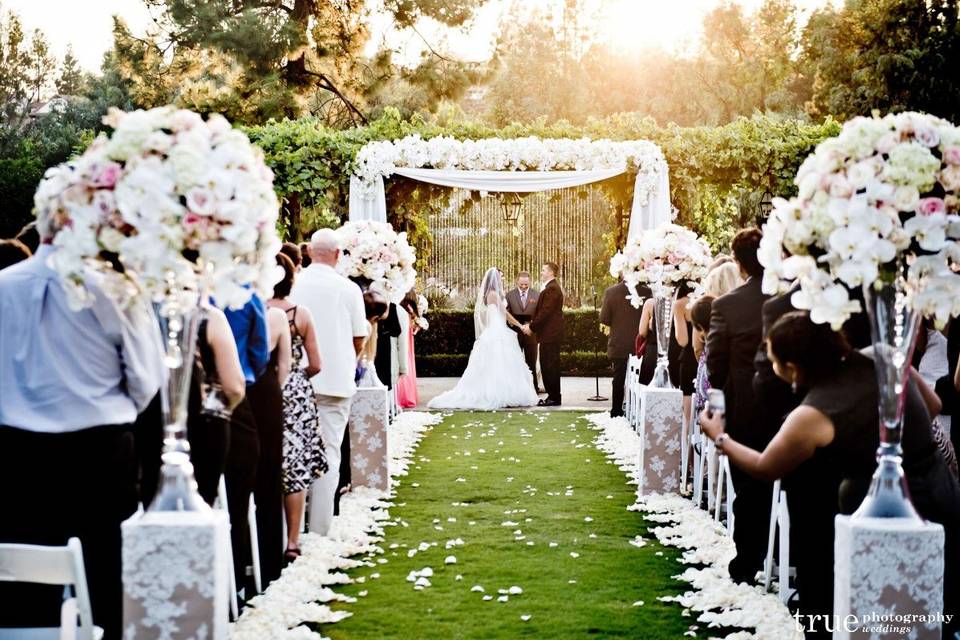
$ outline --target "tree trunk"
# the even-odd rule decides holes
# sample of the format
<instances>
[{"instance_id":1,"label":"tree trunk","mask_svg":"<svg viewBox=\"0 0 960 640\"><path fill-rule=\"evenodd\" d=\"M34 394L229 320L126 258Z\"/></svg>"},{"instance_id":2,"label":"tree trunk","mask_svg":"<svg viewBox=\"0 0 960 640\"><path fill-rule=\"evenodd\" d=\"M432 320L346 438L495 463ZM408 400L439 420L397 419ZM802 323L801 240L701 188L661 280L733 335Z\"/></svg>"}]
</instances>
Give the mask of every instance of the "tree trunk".
<instances>
[{"instance_id":1,"label":"tree trunk","mask_svg":"<svg viewBox=\"0 0 960 640\"><path fill-rule=\"evenodd\" d=\"M287 239L291 242L298 243L302 240L301 227L301 212L302 208L299 195L295 193L287 195L283 205L282 218L285 222L287 229Z\"/></svg>"}]
</instances>

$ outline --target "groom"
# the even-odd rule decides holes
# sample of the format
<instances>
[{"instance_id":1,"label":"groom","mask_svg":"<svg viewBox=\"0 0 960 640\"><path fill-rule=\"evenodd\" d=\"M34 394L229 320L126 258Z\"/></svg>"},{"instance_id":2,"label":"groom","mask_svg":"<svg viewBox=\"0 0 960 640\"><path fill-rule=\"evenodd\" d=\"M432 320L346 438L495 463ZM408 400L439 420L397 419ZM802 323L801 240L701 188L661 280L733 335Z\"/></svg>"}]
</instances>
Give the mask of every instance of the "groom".
<instances>
[{"instance_id":1,"label":"groom","mask_svg":"<svg viewBox=\"0 0 960 640\"><path fill-rule=\"evenodd\" d=\"M561 402L560 363L560 351L563 334L563 291L556 279L560 269L556 263L548 262L542 265L541 274L542 288L535 307L531 321L522 327L523 333L529 336L535 334L539 342L540 359L543 382L548 397L537 404L541 406L559 406Z\"/></svg>"}]
</instances>

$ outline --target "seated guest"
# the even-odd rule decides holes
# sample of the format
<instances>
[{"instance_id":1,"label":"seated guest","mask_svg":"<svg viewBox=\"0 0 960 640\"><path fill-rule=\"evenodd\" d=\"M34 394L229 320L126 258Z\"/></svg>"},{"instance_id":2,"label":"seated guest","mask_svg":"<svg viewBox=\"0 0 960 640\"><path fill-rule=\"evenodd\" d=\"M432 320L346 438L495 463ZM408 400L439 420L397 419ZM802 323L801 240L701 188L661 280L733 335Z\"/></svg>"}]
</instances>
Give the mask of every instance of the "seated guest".
<instances>
[{"instance_id":1,"label":"seated guest","mask_svg":"<svg viewBox=\"0 0 960 640\"><path fill-rule=\"evenodd\" d=\"M124 310L115 305L97 286L94 274L87 283L93 298L90 308L73 310L58 276L46 263L59 249L46 242L28 259L0 272L0 448L0 541L46 545L64 545L71 536L81 539L94 623L104 629L107 640L121 638L121 523L137 509L137 465L131 425L157 393L165 376L156 323L146 305L135 304ZM63 587L0 583L0 626L58 626ZM40 220L40 227L47 242L54 234L49 221Z\"/></svg>"},{"instance_id":2,"label":"seated guest","mask_svg":"<svg viewBox=\"0 0 960 640\"><path fill-rule=\"evenodd\" d=\"M805 312L791 312L772 326L767 341L768 356L776 374L790 385L806 389L800 405L788 415L778 433L762 452L738 441L735 435L725 433L723 417L701 413L702 429L738 469L767 481L782 478L789 502L801 507L803 535L797 537L791 554L797 568L801 610L806 614L832 613L833 573L833 518L837 513L853 513L865 499L876 465L876 453L879 443L878 387L872 359L850 348L842 334L834 332L828 325L813 323ZM957 580L960 576L960 486L948 470L933 441L929 409L939 410L939 402L917 373L912 370L905 403L903 432L904 468L915 507L922 517L944 525L946 536L945 614L954 614L954 622L945 628L947 638L956 628L958 608Z\"/></svg>"},{"instance_id":3,"label":"seated guest","mask_svg":"<svg viewBox=\"0 0 960 640\"><path fill-rule=\"evenodd\" d=\"M284 278L274 286L274 297L267 303L270 307L282 310L286 315L290 330L292 355L290 373L283 387L284 436L283 441L283 475L284 509L287 527L287 539L284 560L290 562L300 555L299 538L307 488L327 471L317 405L310 379L321 371L321 360L313 318L309 310L287 300L295 279L295 266L285 252L277 256L278 264L284 269Z\"/></svg>"},{"instance_id":4,"label":"seated guest","mask_svg":"<svg viewBox=\"0 0 960 640\"><path fill-rule=\"evenodd\" d=\"M29 258L32 254L31 250L24 244L20 241L15 239L4 239L0 241L0 270Z\"/></svg>"}]
</instances>

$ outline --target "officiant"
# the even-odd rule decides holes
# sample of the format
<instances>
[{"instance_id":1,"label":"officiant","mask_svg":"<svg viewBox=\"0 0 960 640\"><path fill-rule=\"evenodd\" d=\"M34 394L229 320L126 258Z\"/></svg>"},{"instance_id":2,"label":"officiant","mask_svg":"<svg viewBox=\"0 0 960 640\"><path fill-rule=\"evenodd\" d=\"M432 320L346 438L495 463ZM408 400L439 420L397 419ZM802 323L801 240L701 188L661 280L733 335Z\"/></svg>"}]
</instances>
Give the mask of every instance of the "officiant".
<instances>
[{"instance_id":1,"label":"officiant","mask_svg":"<svg viewBox=\"0 0 960 640\"><path fill-rule=\"evenodd\" d=\"M509 313L522 325L530 322L538 297L538 292L531 288L531 274L526 271L522 271L517 274L514 288L505 294ZM537 392L542 393L538 384L536 372L538 345L538 338L534 335L526 335L516 327L510 327L517 333L520 346L524 354L526 363L531 372Z\"/></svg>"}]
</instances>

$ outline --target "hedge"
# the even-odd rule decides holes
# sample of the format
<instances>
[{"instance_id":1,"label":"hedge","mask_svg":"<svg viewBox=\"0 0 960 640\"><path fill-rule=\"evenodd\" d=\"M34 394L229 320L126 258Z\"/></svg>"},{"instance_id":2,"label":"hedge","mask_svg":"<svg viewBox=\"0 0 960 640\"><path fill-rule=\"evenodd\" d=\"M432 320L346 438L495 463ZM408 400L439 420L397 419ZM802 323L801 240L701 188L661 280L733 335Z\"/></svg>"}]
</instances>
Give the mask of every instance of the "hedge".
<instances>
[{"instance_id":1,"label":"hedge","mask_svg":"<svg viewBox=\"0 0 960 640\"><path fill-rule=\"evenodd\" d=\"M430 325L429 331L418 333L416 343L417 358L427 355L455 354L465 356L469 354L475 338L473 312L460 310L432 310L427 315ZM592 309L564 310L565 331L561 349L562 353L585 352L606 353L607 338L600 330L597 311Z\"/></svg>"},{"instance_id":2,"label":"hedge","mask_svg":"<svg viewBox=\"0 0 960 640\"><path fill-rule=\"evenodd\" d=\"M461 376L467 365L469 354L432 354L422 355L418 352L416 356L417 377L457 377ZM561 353L561 369L563 374L569 376L578 376L611 375L612 371L610 363L605 353L596 353L578 351Z\"/></svg>"},{"instance_id":3,"label":"hedge","mask_svg":"<svg viewBox=\"0 0 960 640\"><path fill-rule=\"evenodd\" d=\"M428 314L430 330L417 334L416 343L417 373L421 376L455 377L462 374L474 341L473 311L449 310L435 310ZM597 311L592 309L564 310L565 328L564 339L561 345L561 368L566 375L605 375L609 373L609 363L606 357L606 337L600 330Z\"/></svg>"}]
</instances>

